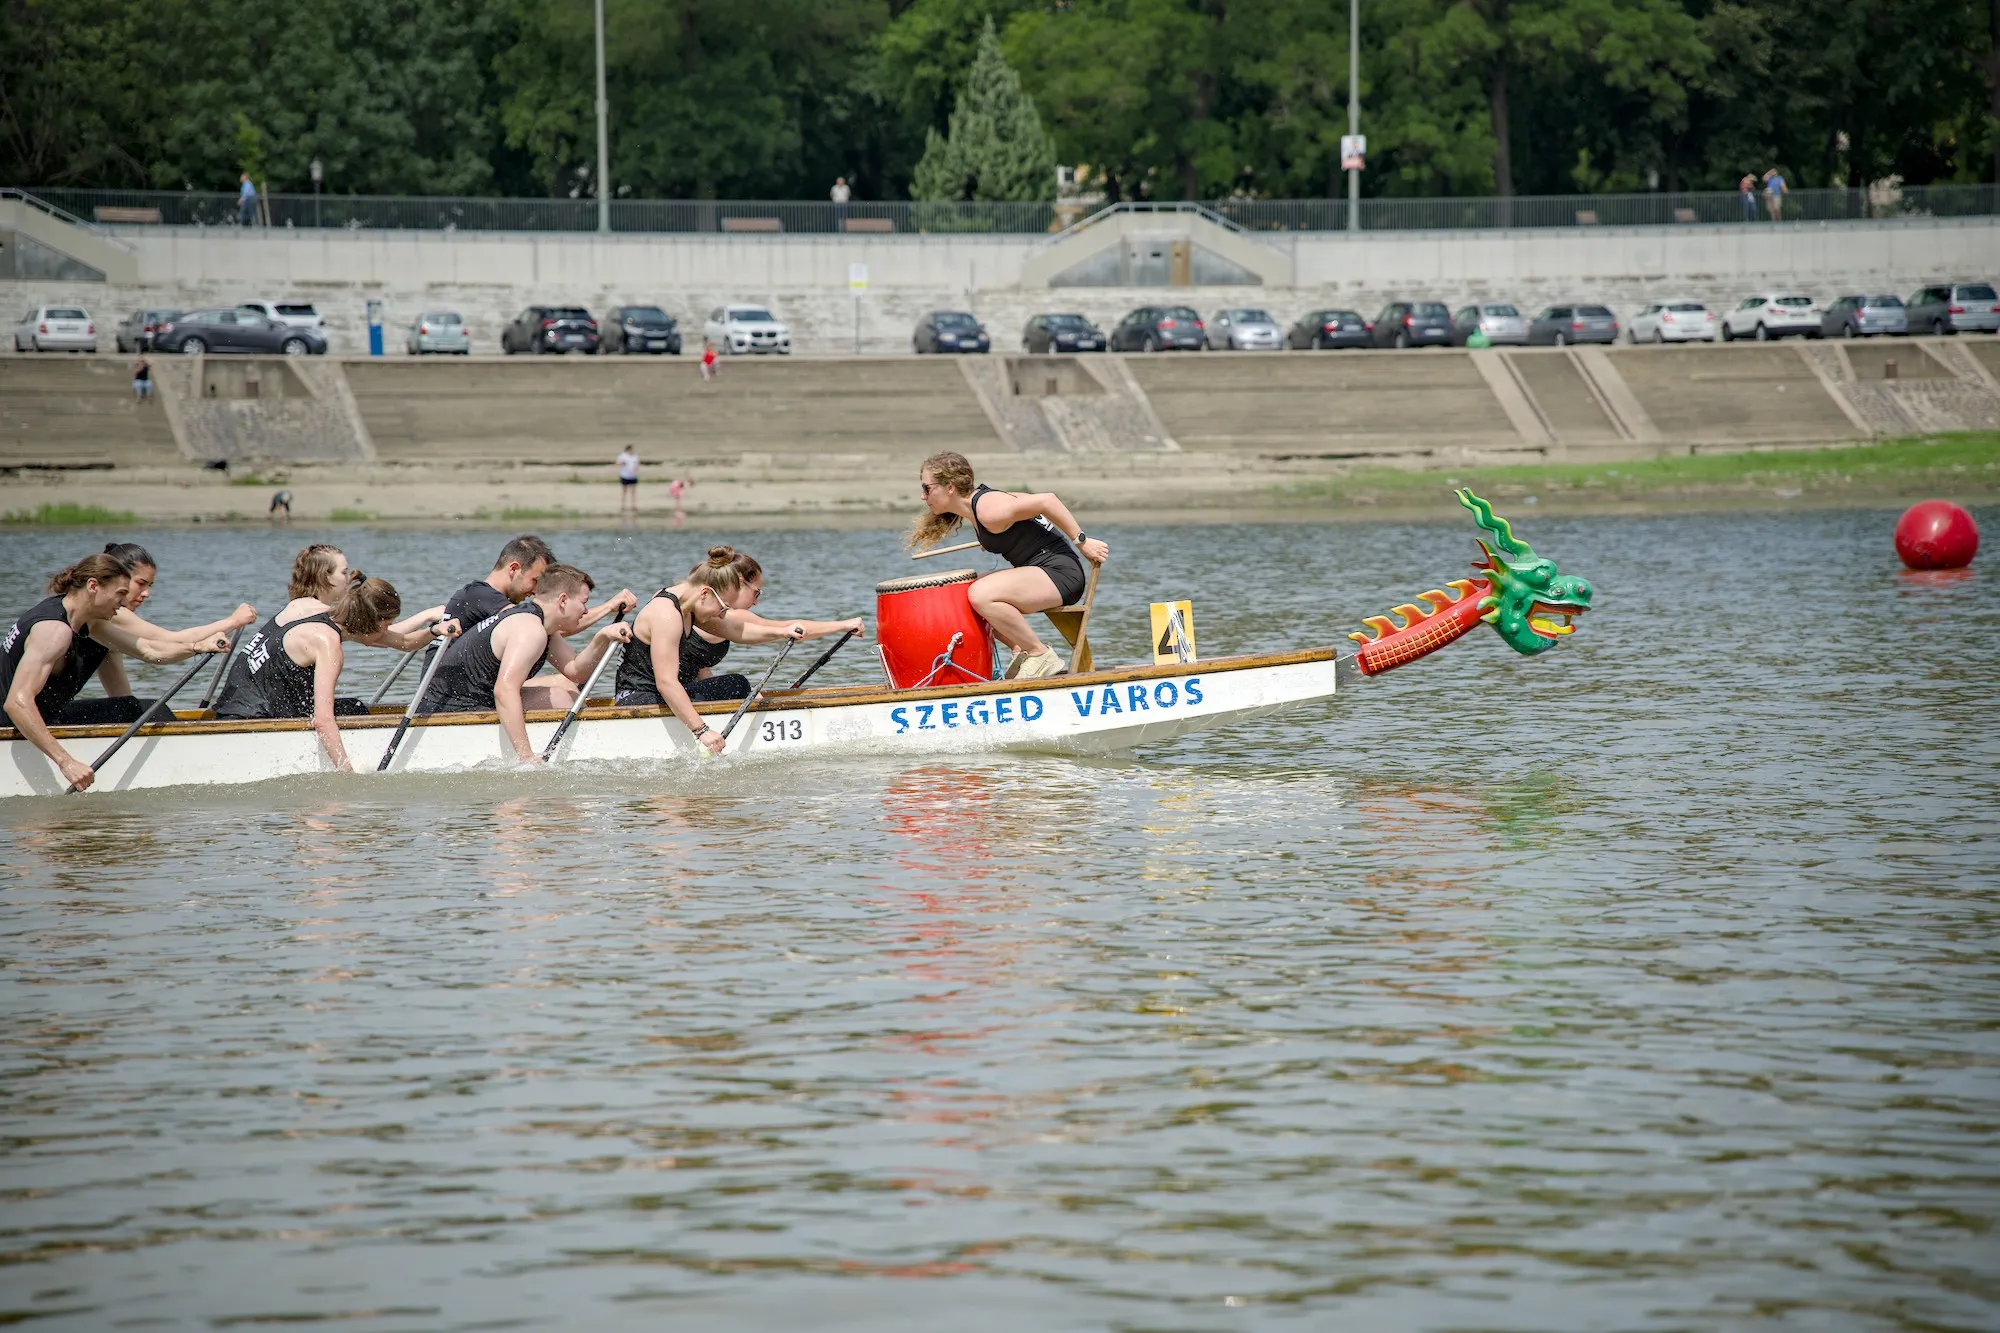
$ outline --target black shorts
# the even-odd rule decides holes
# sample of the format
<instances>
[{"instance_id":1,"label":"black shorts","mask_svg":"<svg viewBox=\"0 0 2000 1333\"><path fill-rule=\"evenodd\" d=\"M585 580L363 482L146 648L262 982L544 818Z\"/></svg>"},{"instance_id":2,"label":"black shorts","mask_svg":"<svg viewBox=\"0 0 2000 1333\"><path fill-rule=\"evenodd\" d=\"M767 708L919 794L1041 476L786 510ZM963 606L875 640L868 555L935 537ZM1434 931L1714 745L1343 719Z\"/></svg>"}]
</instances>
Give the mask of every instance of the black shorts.
<instances>
[{"instance_id":1,"label":"black shorts","mask_svg":"<svg viewBox=\"0 0 2000 1333\"><path fill-rule=\"evenodd\" d=\"M127 695L106 697L71 699L54 716L45 720L49 725L92 726L128 724L137 720L154 701ZM158 720L165 721L174 720L164 709Z\"/></svg>"},{"instance_id":2,"label":"black shorts","mask_svg":"<svg viewBox=\"0 0 2000 1333\"><path fill-rule=\"evenodd\" d=\"M1053 554L1035 562L1032 567L1040 568L1049 575L1062 599L1062 606L1078 604L1086 591L1087 581L1081 563L1073 556L1066 554Z\"/></svg>"},{"instance_id":3,"label":"black shorts","mask_svg":"<svg viewBox=\"0 0 2000 1333\"><path fill-rule=\"evenodd\" d=\"M620 477L621 486L633 487L638 484L638 478L626 478Z\"/></svg>"},{"instance_id":4,"label":"black shorts","mask_svg":"<svg viewBox=\"0 0 2000 1333\"><path fill-rule=\"evenodd\" d=\"M731 673L694 680L684 687L689 699L695 703L717 701L740 700L749 696L751 688L750 683L745 675ZM620 692L615 696L615 705L622 707L665 707L665 701L653 690L634 689Z\"/></svg>"}]
</instances>

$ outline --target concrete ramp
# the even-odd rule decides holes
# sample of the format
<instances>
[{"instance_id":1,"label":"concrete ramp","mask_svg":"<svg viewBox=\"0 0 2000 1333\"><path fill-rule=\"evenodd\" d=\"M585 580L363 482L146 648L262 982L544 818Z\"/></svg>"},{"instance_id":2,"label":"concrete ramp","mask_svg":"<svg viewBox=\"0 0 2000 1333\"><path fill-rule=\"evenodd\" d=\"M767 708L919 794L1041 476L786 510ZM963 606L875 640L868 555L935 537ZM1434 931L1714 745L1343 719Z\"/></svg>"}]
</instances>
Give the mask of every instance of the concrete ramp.
<instances>
[{"instance_id":1,"label":"concrete ramp","mask_svg":"<svg viewBox=\"0 0 2000 1333\"><path fill-rule=\"evenodd\" d=\"M1029 289L1056 287L1168 287L1255 285L1288 287L1294 282L1291 255L1252 239L1250 235L1198 205L1148 206L1126 204L1102 211L1037 249L1023 264L1020 285Z\"/></svg>"},{"instance_id":2,"label":"concrete ramp","mask_svg":"<svg viewBox=\"0 0 2000 1333\"><path fill-rule=\"evenodd\" d=\"M157 390L182 454L189 461L375 462L375 451L339 361L312 358L161 358L153 363Z\"/></svg>"},{"instance_id":3,"label":"concrete ramp","mask_svg":"<svg viewBox=\"0 0 2000 1333\"><path fill-rule=\"evenodd\" d=\"M960 367L998 434L1024 452L1054 451L1077 454L1174 451L1179 448L1120 358L1050 355L962 358Z\"/></svg>"},{"instance_id":4,"label":"concrete ramp","mask_svg":"<svg viewBox=\"0 0 2000 1333\"><path fill-rule=\"evenodd\" d=\"M39 281L137 283L138 265L135 250L124 242L17 191L0 191L0 279Z\"/></svg>"}]
</instances>

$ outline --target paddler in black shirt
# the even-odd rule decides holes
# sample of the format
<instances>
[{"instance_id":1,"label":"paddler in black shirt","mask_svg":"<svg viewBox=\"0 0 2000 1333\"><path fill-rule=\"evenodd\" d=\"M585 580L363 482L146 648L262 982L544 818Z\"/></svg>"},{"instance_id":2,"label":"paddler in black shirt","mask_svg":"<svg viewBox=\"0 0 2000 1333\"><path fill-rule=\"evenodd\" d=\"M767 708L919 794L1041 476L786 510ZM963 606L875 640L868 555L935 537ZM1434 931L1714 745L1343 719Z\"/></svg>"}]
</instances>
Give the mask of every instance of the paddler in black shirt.
<instances>
[{"instance_id":1,"label":"paddler in black shirt","mask_svg":"<svg viewBox=\"0 0 2000 1333\"><path fill-rule=\"evenodd\" d=\"M466 628L445 650L435 678L419 710L423 713L493 711L521 763L541 762L527 740L525 711L567 708L611 645L630 641L631 627L620 622L600 628L580 655L570 648L565 636L581 629L588 614L587 598L594 584L585 572L563 564L549 564L541 574L535 596ZM545 663L555 666L557 674L536 676Z\"/></svg>"},{"instance_id":2,"label":"paddler in black shirt","mask_svg":"<svg viewBox=\"0 0 2000 1333\"><path fill-rule=\"evenodd\" d=\"M941 452L926 460L920 470L920 490L928 512L916 525L906 543L912 547L931 547L969 520L980 547L1006 559L1012 568L986 574L971 584L971 606L992 626L995 636L1016 653L1005 673L1009 679L1034 679L1062 673L1062 658L1039 640L1026 616L1073 604L1084 595L1087 580L1078 554L1100 566L1110 554L1104 541L1088 537L1062 501L1053 493L1017 494L977 485L969 460L955 452Z\"/></svg>"},{"instance_id":3,"label":"paddler in black shirt","mask_svg":"<svg viewBox=\"0 0 2000 1333\"><path fill-rule=\"evenodd\" d=\"M201 645L186 645L140 637L113 624L130 593L131 569L110 554L95 554L57 573L48 585L49 596L18 618L0 643L0 690L7 718L18 731L57 767L65 783L82 790L94 783L94 769L71 756L52 736L49 726L66 724L65 711L98 669L109 652L115 650L163 666L202 652L223 652L228 646L228 636L219 634Z\"/></svg>"},{"instance_id":4,"label":"paddler in black shirt","mask_svg":"<svg viewBox=\"0 0 2000 1333\"><path fill-rule=\"evenodd\" d=\"M489 575L458 590L444 604L445 617L456 620L467 631L480 622L535 595L540 577L556 560L548 542L531 534L517 537L504 546ZM608 615L638 604L636 596L627 588L597 608L591 608L577 629L591 626Z\"/></svg>"}]
</instances>

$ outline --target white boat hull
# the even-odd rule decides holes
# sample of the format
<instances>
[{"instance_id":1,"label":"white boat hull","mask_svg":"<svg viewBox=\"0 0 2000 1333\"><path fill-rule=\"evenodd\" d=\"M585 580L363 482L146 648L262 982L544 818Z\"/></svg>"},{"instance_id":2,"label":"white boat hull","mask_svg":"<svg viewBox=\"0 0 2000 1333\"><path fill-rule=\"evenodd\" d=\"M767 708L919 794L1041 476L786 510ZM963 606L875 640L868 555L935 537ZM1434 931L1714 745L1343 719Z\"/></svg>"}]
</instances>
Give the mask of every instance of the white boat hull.
<instances>
[{"instance_id":1,"label":"white boat hull","mask_svg":"<svg viewBox=\"0 0 2000 1333\"><path fill-rule=\"evenodd\" d=\"M1042 750L1103 754L1333 696L1338 665L1331 649L1168 667L1135 667L1056 678L1026 689L1012 682L901 692L847 689L772 695L746 714L729 740L727 755L751 757L798 753L920 754L962 750ZM94 792L245 783L331 771L317 737L306 721L241 722L183 720L146 727L100 769ZM691 759L701 750L683 725L662 709L586 708L565 737L555 762L584 764ZM411 727L397 749L390 772L444 772L513 766L513 752L492 714L434 716ZM66 787L52 762L9 730L0 762L0 798L61 793ZM396 728L396 716L342 719L342 739L357 771L374 771ZM78 758L91 763L122 728L57 728L56 737ZM538 753L555 733L561 714L534 713L528 723L529 738ZM717 725L735 706L705 705L701 710Z\"/></svg>"}]
</instances>

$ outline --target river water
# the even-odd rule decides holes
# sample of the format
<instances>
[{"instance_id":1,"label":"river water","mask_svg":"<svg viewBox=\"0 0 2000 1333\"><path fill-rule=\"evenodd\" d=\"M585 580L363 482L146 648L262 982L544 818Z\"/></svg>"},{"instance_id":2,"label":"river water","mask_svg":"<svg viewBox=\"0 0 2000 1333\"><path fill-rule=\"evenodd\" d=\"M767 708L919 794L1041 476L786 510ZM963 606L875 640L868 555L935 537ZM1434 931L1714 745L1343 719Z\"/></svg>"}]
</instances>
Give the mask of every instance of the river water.
<instances>
[{"instance_id":1,"label":"river water","mask_svg":"<svg viewBox=\"0 0 2000 1333\"><path fill-rule=\"evenodd\" d=\"M352 1330L835 1326L896 1329L1995 1329L2000 1316L1999 579L1906 576L1894 566L1886 511L1547 520L1514 506L1521 533L1597 589L1598 607L1558 650L1524 660L1487 632L1337 701L1105 761L1026 756L297 780L267 787L1 802L0 1319L63 1329L222 1327L324 1321ZM1120 528L1096 623L1100 661L1140 657L1149 598L1192 596L1203 655L1319 643L1465 569L1474 530L1446 499L1435 524ZM164 567L151 616L194 624L246 598L274 610L292 550L326 533L192 530L140 532ZM722 534L765 559L773 613L872 613L872 582L910 572L886 532ZM332 539L419 604L484 571L504 533L343 530ZM693 563L705 536L552 532L560 555L643 593ZM0 533L0 591L9 614L103 533ZM868 679L867 653L849 650L829 679ZM359 652L353 680L370 685L387 658Z\"/></svg>"}]
</instances>

